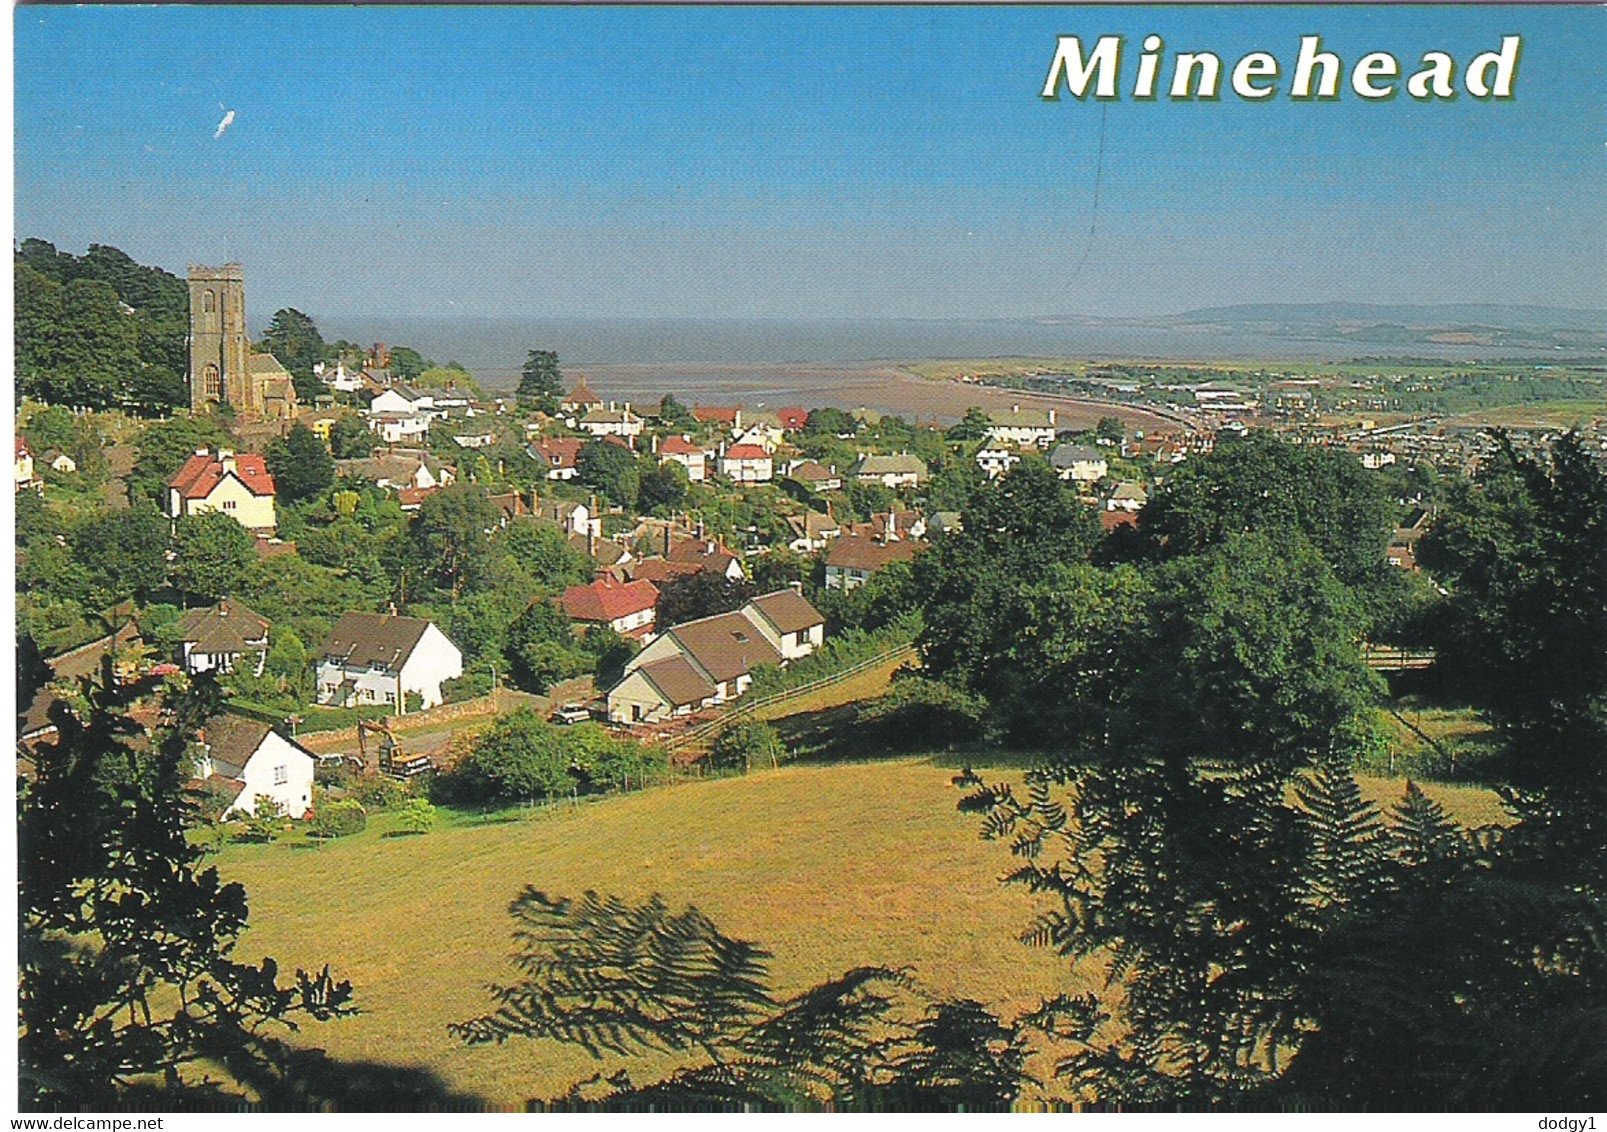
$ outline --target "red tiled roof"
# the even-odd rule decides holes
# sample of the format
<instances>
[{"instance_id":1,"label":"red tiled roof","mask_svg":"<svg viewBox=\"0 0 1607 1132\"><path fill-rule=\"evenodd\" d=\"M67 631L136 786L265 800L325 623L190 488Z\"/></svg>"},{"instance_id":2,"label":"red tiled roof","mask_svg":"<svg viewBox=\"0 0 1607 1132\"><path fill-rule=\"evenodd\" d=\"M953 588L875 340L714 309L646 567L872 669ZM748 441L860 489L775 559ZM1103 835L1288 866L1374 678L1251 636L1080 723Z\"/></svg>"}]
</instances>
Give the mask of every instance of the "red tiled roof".
<instances>
[{"instance_id":1,"label":"red tiled roof","mask_svg":"<svg viewBox=\"0 0 1607 1132\"><path fill-rule=\"evenodd\" d=\"M561 468L574 467L583 442L579 439L567 438L543 438L534 442L533 446L551 466Z\"/></svg>"},{"instance_id":2,"label":"red tiled roof","mask_svg":"<svg viewBox=\"0 0 1607 1132\"><path fill-rule=\"evenodd\" d=\"M726 450L724 459L741 460L766 460L771 459L771 454L758 445L748 444L736 444Z\"/></svg>"},{"instance_id":3,"label":"red tiled roof","mask_svg":"<svg viewBox=\"0 0 1607 1132\"><path fill-rule=\"evenodd\" d=\"M1121 510L1106 510L1100 512L1100 522L1104 532L1109 533L1123 526L1137 526L1137 513Z\"/></svg>"},{"instance_id":4,"label":"red tiled roof","mask_svg":"<svg viewBox=\"0 0 1607 1132\"><path fill-rule=\"evenodd\" d=\"M777 410L781 425L784 430L791 431L802 429L807 423L808 412L802 408L790 407Z\"/></svg>"},{"instance_id":5,"label":"red tiled roof","mask_svg":"<svg viewBox=\"0 0 1607 1132\"><path fill-rule=\"evenodd\" d=\"M658 597L658 588L649 580L619 582L610 577L603 577L589 585L568 587L562 598L563 611L571 620L606 623L654 608Z\"/></svg>"},{"instance_id":6,"label":"red tiled roof","mask_svg":"<svg viewBox=\"0 0 1607 1132\"><path fill-rule=\"evenodd\" d=\"M19 459L31 454L25 439L19 436L15 438L15 457Z\"/></svg>"},{"instance_id":7,"label":"red tiled roof","mask_svg":"<svg viewBox=\"0 0 1607 1132\"><path fill-rule=\"evenodd\" d=\"M401 508L418 507L426 498L440 490L439 486L420 488L408 486L397 489L397 496Z\"/></svg>"},{"instance_id":8,"label":"red tiled roof","mask_svg":"<svg viewBox=\"0 0 1607 1132\"><path fill-rule=\"evenodd\" d=\"M178 490L184 499L203 499L210 495L227 474L221 459L214 454L195 454L189 459L168 484L170 488ZM264 458L257 454L243 453L233 457L237 476L252 494L259 496L270 496L275 494L275 485L266 468Z\"/></svg>"},{"instance_id":9,"label":"red tiled roof","mask_svg":"<svg viewBox=\"0 0 1607 1132\"><path fill-rule=\"evenodd\" d=\"M661 455L694 455L701 456L705 454L705 450L697 445L680 436L676 435L667 438L661 442L659 450Z\"/></svg>"},{"instance_id":10,"label":"red tiled roof","mask_svg":"<svg viewBox=\"0 0 1607 1132\"><path fill-rule=\"evenodd\" d=\"M693 410L693 418L702 423L717 422L734 424L741 407L711 407L695 406Z\"/></svg>"}]
</instances>

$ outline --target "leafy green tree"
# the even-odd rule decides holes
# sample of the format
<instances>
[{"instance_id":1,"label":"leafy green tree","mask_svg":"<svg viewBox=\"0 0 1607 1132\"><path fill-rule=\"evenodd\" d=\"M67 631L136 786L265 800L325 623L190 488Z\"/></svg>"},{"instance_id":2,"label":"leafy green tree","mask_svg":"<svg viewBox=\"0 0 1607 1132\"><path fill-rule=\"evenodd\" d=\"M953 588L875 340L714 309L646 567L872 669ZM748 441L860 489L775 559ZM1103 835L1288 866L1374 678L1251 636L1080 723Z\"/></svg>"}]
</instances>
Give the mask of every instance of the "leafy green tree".
<instances>
[{"instance_id":1,"label":"leafy green tree","mask_svg":"<svg viewBox=\"0 0 1607 1132\"><path fill-rule=\"evenodd\" d=\"M672 394L666 394L662 397L657 417L664 425L673 430L691 430L697 428L697 422L690 409Z\"/></svg>"},{"instance_id":2,"label":"leafy green tree","mask_svg":"<svg viewBox=\"0 0 1607 1132\"><path fill-rule=\"evenodd\" d=\"M951 441L964 442L972 442L980 440L984 437L991 426L991 420L988 413L979 406L971 406L966 411L961 420L946 431L946 438Z\"/></svg>"},{"instance_id":3,"label":"leafy green tree","mask_svg":"<svg viewBox=\"0 0 1607 1132\"><path fill-rule=\"evenodd\" d=\"M1576 791L1607 806L1607 477L1575 435L1554 441L1548 454L1520 455L1506 436L1476 481L1454 484L1443 512L1420 544L1420 562L1452 591L1433 633L1441 667L1455 687L1465 691L1496 723L1513 759L1504 776L1526 789Z\"/></svg>"},{"instance_id":4,"label":"leafy green tree","mask_svg":"<svg viewBox=\"0 0 1607 1132\"><path fill-rule=\"evenodd\" d=\"M1225 541L1232 534L1250 531L1301 533L1329 560L1340 580L1353 587L1375 586L1388 570L1383 557L1394 526L1394 505L1375 478L1349 452L1292 444L1259 429L1237 440L1224 436L1210 455L1185 462L1152 497L1140 517L1140 528L1156 554L1165 558L1191 554Z\"/></svg>"},{"instance_id":5,"label":"leafy green tree","mask_svg":"<svg viewBox=\"0 0 1607 1132\"><path fill-rule=\"evenodd\" d=\"M420 388L433 389L455 389L476 398L484 397L483 391L473 374L455 363L450 363L446 366L429 368L422 371L413 379L413 383Z\"/></svg>"},{"instance_id":6,"label":"leafy green tree","mask_svg":"<svg viewBox=\"0 0 1607 1132\"><path fill-rule=\"evenodd\" d=\"M396 379L406 382L414 380L425 371L434 367L434 363L426 359L415 350L404 346L395 346L390 348L390 370Z\"/></svg>"},{"instance_id":7,"label":"leafy green tree","mask_svg":"<svg viewBox=\"0 0 1607 1132\"><path fill-rule=\"evenodd\" d=\"M398 823L401 829L408 833L419 834L428 833L434 826L437 816L437 809L427 798L413 797L404 805L398 815Z\"/></svg>"},{"instance_id":8,"label":"leafy green tree","mask_svg":"<svg viewBox=\"0 0 1607 1132\"><path fill-rule=\"evenodd\" d=\"M564 393L562 376L557 355L555 351L531 349L521 371L521 378L517 391L517 397L520 405L551 412L556 408Z\"/></svg>"},{"instance_id":9,"label":"leafy green tree","mask_svg":"<svg viewBox=\"0 0 1607 1132\"><path fill-rule=\"evenodd\" d=\"M1104 416L1099 418L1095 428L1095 435L1098 439L1107 440L1119 445L1125 437L1125 426L1121 418L1113 416Z\"/></svg>"},{"instance_id":10,"label":"leafy green tree","mask_svg":"<svg viewBox=\"0 0 1607 1132\"><path fill-rule=\"evenodd\" d=\"M635 506L640 483L640 472L636 454L622 445L602 440L590 440L583 444L576 458L577 482L595 488L612 500L630 508Z\"/></svg>"},{"instance_id":11,"label":"leafy green tree","mask_svg":"<svg viewBox=\"0 0 1607 1132\"><path fill-rule=\"evenodd\" d=\"M170 538L169 521L146 502L142 501L129 509L100 515L77 528L72 537L72 554L85 572L89 583L88 600L94 608L104 608L131 597L145 598L165 584L167 569L166 555Z\"/></svg>"},{"instance_id":12,"label":"leafy green tree","mask_svg":"<svg viewBox=\"0 0 1607 1132\"><path fill-rule=\"evenodd\" d=\"M755 764L776 766L786 753L786 748L775 728L766 722L754 720L740 720L720 730L711 748L710 759L714 766L733 768L740 767L744 772L751 771Z\"/></svg>"},{"instance_id":13,"label":"leafy green tree","mask_svg":"<svg viewBox=\"0 0 1607 1132\"><path fill-rule=\"evenodd\" d=\"M852 416L842 410L828 406L811 410L808 415L802 432L804 437L810 439L829 437L851 436L857 432L858 426Z\"/></svg>"},{"instance_id":14,"label":"leafy green tree","mask_svg":"<svg viewBox=\"0 0 1607 1132\"><path fill-rule=\"evenodd\" d=\"M577 785L571 754L565 747L563 733L524 706L512 714L498 720L491 730L477 739L458 772L472 796L483 802L510 801L529 802L569 794Z\"/></svg>"},{"instance_id":15,"label":"leafy green tree","mask_svg":"<svg viewBox=\"0 0 1607 1132\"><path fill-rule=\"evenodd\" d=\"M511 523L502 536L502 546L539 591L545 594L558 594L571 585L584 584L591 579L592 569L589 557L571 545L562 530L548 524L522 521Z\"/></svg>"},{"instance_id":16,"label":"leafy green tree","mask_svg":"<svg viewBox=\"0 0 1607 1132\"><path fill-rule=\"evenodd\" d=\"M546 691L552 684L579 674L591 667L586 658L576 651L572 627L560 607L549 601L535 601L507 627L505 654L514 683L522 689L539 694Z\"/></svg>"},{"instance_id":17,"label":"leafy green tree","mask_svg":"<svg viewBox=\"0 0 1607 1132\"><path fill-rule=\"evenodd\" d=\"M656 622L662 626L671 626L739 609L755 595L755 589L750 583L731 579L722 574L706 571L669 580L661 588L655 615Z\"/></svg>"},{"instance_id":18,"label":"leafy green tree","mask_svg":"<svg viewBox=\"0 0 1607 1132\"><path fill-rule=\"evenodd\" d=\"M129 484L130 498L142 497L161 506L165 501L165 485L198 449L237 445L234 437L214 415L200 417L178 416L146 426L136 443L136 465Z\"/></svg>"},{"instance_id":19,"label":"leafy green tree","mask_svg":"<svg viewBox=\"0 0 1607 1132\"><path fill-rule=\"evenodd\" d=\"M170 575L173 584L189 598L204 604L214 602L235 592L245 571L258 561L254 540L236 520L221 511L184 516L175 524Z\"/></svg>"},{"instance_id":20,"label":"leafy green tree","mask_svg":"<svg viewBox=\"0 0 1607 1132\"><path fill-rule=\"evenodd\" d=\"M684 503L687 494L688 480L685 468L673 461L668 461L640 473L637 507L642 511L662 514L679 507Z\"/></svg>"},{"instance_id":21,"label":"leafy green tree","mask_svg":"<svg viewBox=\"0 0 1607 1132\"><path fill-rule=\"evenodd\" d=\"M327 492L334 483L335 473L334 463L329 451L313 432L304 423L298 422L291 426L288 436L269 445L266 454L266 462L280 500L291 503L318 497Z\"/></svg>"},{"instance_id":22,"label":"leafy green tree","mask_svg":"<svg viewBox=\"0 0 1607 1132\"><path fill-rule=\"evenodd\" d=\"M962 516L963 530L944 539L914 561L914 589L922 598L924 623L919 643L927 670L971 693L1010 678L991 675L994 665L1009 655L1024 626L1023 592L1063 567L1085 562L1100 537L1097 521L1071 494L1065 485L1043 462L1025 462L979 490Z\"/></svg>"},{"instance_id":23,"label":"leafy green tree","mask_svg":"<svg viewBox=\"0 0 1607 1132\"><path fill-rule=\"evenodd\" d=\"M345 414L336 419L330 428L330 440L333 457L340 459L355 459L368 457L372 452L376 436L358 416Z\"/></svg>"},{"instance_id":24,"label":"leafy green tree","mask_svg":"<svg viewBox=\"0 0 1607 1132\"><path fill-rule=\"evenodd\" d=\"M483 487L469 483L456 483L426 497L409 529L408 540L414 557L425 577L448 589L454 598L484 577L491 568L495 532L500 529L501 515Z\"/></svg>"},{"instance_id":25,"label":"leafy green tree","mask_svg":"<svg viewBox=\"0 0 1607 1132\"><path fill-rule=\"evenodd\" d=\"M1078 958L1116 949L1110 985L1123 991L1084 1005L1083 1017L1106 1016L1109 1025L1088 1025L1064 1068L1074 1084L1106 1101L1219 1103L1239 1089L1272 1081L1314 1018L1299 972L1320 940L1318 894L1326 890L1359 897L1364 876L1334 876L1367 829L1349 794L1312 809L1338 815L1336 827L1316 829L1288 799L1291 789L1342 790L1362 743L1377 689L1354 644L1360 619L1350 595L1313 547L1249 534L1161 572L1144 610L1115 641L1067 659L1081 686L1095 693L1059 756L1029 777L1024 798L1009 787L982 788L964 805L988 814L986 833L1009 838L1025 863L1011 878L1056 900L1029 932L1031 940ZM1075 781L1070 798L1055 788Z\"/></svg>"},{"instance_id":26,"label":"leafy green tree","mask_svg":"<svg viewBox=\"0 0 1607 1132\"><path fill-rule=\"evenodd\" d=\"M36 775L20 792L18 814L19 1005L19 1100L26 1109L91 1104L100 1109L183 1103L187 1095L216 1104L225 1092L192 1068L224 1065L237 1082L269 1075L273 1057L271 1027L288 1028L300 1016L322 1020L351 1012L351 985L298 970L294 986L281 986L273 959L249 967L230 955L247 924L247 895L239 883L224 884L215 868L202 868L203 848L187 836L193 808L182 787L189 773L190 739L218 702L203 680L194 694L166 693L164 723L149 743L130 713L139 701L163 692L152 679L120 683L108 658L97 680L84 680L78 693L52 710L59 736L38 750Z\"/></svg>"},{"instance_id":27,"label":"leafy green tree","mask_svg":"<svg viewBox=\"0 0 1607 1132\"><path fill-rule=\"evenodd\" d=\"M312 318L293 308L284 308L275 313L261 346L277 358L292 375L299 399L311 405L324 390L322 383L313 373L313 366L319 362L330 360L333 352L325 342Z\"/></svg>"}]
</instances>

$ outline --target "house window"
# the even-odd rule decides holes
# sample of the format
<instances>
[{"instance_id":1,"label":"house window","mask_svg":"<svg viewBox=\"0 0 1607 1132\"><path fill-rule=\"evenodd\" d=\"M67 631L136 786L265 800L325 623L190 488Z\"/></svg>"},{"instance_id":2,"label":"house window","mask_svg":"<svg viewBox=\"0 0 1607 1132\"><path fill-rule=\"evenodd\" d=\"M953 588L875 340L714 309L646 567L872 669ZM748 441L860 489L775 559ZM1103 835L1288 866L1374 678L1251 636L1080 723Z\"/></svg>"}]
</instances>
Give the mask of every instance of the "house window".
<instances>
[{"instance_id":1,"label":"house window","mask_svg":"<svg viewBox=\"0 0 1607 1132\"><path fill-rule=\"evenodd\" d=\"M273 777L273 783L276 785L282 785L288 783L288 767L284 764L274 766Z\"/></svg>"},{"instance_id":2,"label":"house window","mask_svg":"<svg viewBox=\"0 0 1607 1132\"><path fill-rule=\"evenodd\" d=\"M237 507L237 501L231 500L225 500L223 503L223 509L227 512L233 512Z\"/></svg>"},{"instance_id":3,"label":"house window","mask_svg":"<svg viewBox=\"0 0 1607 1132\"><path fill-rule=\"evenodd\" d=\"M387 704L395 704L395 693L387 691L384 696L384 699Z\"/></svg>"}]
</instances>

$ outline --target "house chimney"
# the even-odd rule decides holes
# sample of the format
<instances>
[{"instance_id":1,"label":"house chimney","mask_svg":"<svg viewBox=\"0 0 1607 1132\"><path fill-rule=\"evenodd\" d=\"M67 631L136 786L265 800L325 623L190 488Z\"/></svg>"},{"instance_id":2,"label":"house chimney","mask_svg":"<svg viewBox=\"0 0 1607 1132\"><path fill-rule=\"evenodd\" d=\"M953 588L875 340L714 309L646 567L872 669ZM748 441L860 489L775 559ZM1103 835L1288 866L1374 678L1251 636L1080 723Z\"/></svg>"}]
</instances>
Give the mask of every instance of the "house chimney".
<instances>
[{"instance_id":1,"label":"house chimney","mask_svg":"<svg viewBox=\"0 0 1607 1132\"><path fill-rule=\"evenodd\" d=\"M209 455L210 451L207 447L202 446L195 449L194 455L204 457Z\"/></svg>"},{"instance_id":2,"label":"house chimney","mask_svg":"<svg viewBox=\"0 0 1607 1132\"><path fill-rule=\"evenodd\" d=\"M656 434L652 436L650 448L651 454L656 455L658 451L659 443L659 439Z\"/></svg>"},{"instance_id":3,"label":"house chimney","mask_svg":"<svg viewBox=\"0 0 1607 1132\"><path fill-rule=\"evenodd\" d=\"M788 588L801 596L802 592L802 584L801 580L796 580L788 582Z\"/></svg>"},{"instance_id":4,"label":"house chimney","mask_svg":"<svg viewBox=\"0 0 1607 1132\"><path fill-rule=\"evenodd\" d=\"M1056 424L1056 411L1053 407L1048 410L1048 422L1052 427Z\"/></svg>"}]
</instances>

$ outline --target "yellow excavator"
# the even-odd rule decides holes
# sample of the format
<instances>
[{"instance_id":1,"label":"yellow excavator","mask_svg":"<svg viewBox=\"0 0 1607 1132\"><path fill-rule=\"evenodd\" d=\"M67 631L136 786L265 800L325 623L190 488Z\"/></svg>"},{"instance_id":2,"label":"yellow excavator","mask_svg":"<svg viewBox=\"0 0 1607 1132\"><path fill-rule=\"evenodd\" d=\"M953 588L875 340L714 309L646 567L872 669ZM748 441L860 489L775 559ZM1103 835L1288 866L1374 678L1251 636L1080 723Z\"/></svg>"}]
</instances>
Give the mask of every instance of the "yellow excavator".
<instances>
[{"instance_id":1,"label":"yellow excavator","mask_svg":"<svg viewBox=\"0 0 1607 1132\"><path fill-rule=\"evenodd\" d=\"M376 756L379 772L402 782L433 769L434 763L427 754L408 755L404 753L386 721L360 720L357 726L357 735L364 766L368 766L368 748L366 736L371 733L377 736Z\"/></svg>"}]
</instances>

